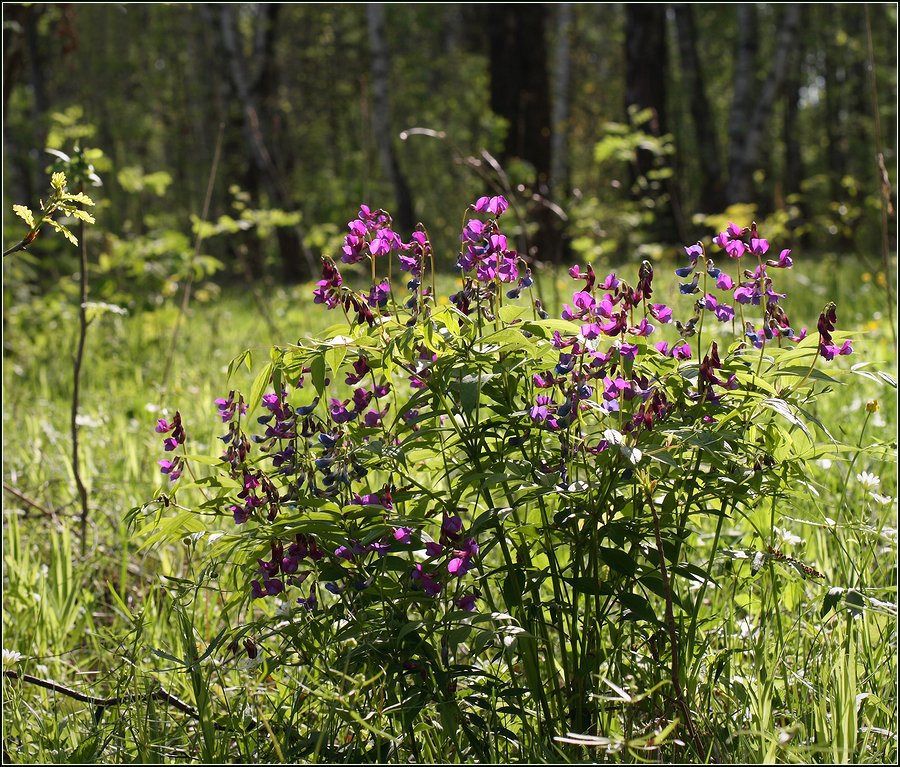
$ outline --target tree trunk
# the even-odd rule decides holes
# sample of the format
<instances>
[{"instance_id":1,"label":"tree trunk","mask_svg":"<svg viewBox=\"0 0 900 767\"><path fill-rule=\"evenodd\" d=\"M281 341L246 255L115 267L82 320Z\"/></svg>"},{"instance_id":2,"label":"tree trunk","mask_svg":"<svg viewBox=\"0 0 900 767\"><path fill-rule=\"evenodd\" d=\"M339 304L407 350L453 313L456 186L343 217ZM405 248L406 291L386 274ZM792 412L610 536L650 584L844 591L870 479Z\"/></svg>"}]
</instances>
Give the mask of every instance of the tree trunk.
<instances>
[{"instance_id":1,"label":"tree trunk","mask_svg":"<svg viewBox=\"0 0 900 767\"><path fill-rule=\"evenodd\" d=\"M734 67L733 95L729 121L729 167L726 200L728 204L751 197L752 177L752 167L745 152L747 134L757 89L756 75L757 69L759 21L756 5L743 3L737 6L736 23L738 38Z\"/></svg>"},{"instance_id":2,"label":"tree trunk","mask_svg":"<svg viewBox=\"0 0 900 767\"><path fill-rule=\"evenodd\" d=\"M368 3L366 7L369 36L372 58L372 118L373 132L382 166L393 188L396 202L396 220L403 232L410 232L416 226L411 193L405 176L401 170L393 142L390 116L389 77L390 69L389 54L385 30L385 8L383 4Z\"/></svg>"},{"instance_id":3,"label":"tree trunk","mask_svg":"<svg viewBox=\"0 0 900 767\"><path fill-rule=\"evenodd\" d=\"M550 199L552 121L547 64L546 29L547 9L543 4L525 5L516 4L502 5L491 4L486 7L486 22L489 40L490 104L492 111L508 121L508 130L500 157L502 163L517 157L531 165L535 174L533 193L538 201L530 218L539 226L528 248L530 257L536 256L545 261L558 262L561 257L561 239L558 216L543 202Z\"/></svg>"},{"instance_id":4,"label":"tree trunk","mask_svg":"<svg viewBox=\"0 0 900 767\"><path fill-rule=\"evenodd\" d=\"M569 183L568 139L569 102L570 97L569 88L571 76L570 36L573 10L571 3L561 3L556 8L556 42L552 100L551 168L550 181L550 188L555 198L560 199L568 193Z\"/></svg>"},{"instance_id":5,"label":"tree trunk","mask_svg":"<svg viewBox=\"0 0 900 767\"><path fill-rule=\"evenodd\" d=\"M696 141L696 153L700 174L700 194L698 204L700 211L710 213L723 209L725 202L719 141L715 128L716 122L706 91L702 68L697 52L697 36L693 6L688 4L676 4L674 12L684 88L687 92Z\"/></svg>"},{"instance_id":6,"label":"tree trunk","mask_svg":"<svg viewBox=\"0 0 900 767\"><path fill-rule=\"evenodd\" d=\"M756 51L756 9L751 6L741 5L738 12L740 17L750 7L753 20L749 27L752 33L739 22L738 26L741 37L736 65L734 105L732 115L732 143L730 149L731 176L728 188L728 204L753 202L755 194L752 174L760 165L762 147L771 110L783 87L789 54L794 49L799 26L801 5L786 5L778 32L770 71L757 98L748 98L746 86L754 80ZM747 46L747 56L741 55ZM739 116L742 124L736 126ZM747 42L749 38L754 38L752 43Z\"/></svg>"},{"instance_id":7,"label":"tree trunk","mask_svg":"<svg viewBox=\"0 0 900 767\"><path fill-rule=\"evenodd\" d=\"M666 101L667 63L666 18L665 4L626 4L625 29L625 106L628 113L634 108L652 111L651 121L641 129L657 137L668 132ZM683 238L680 233L681 226L675 211L675 187L669 180L662 180L651 193L656 199L655 231L652 235L658 240L671 242ZM652 151L639 148L631 171L634 181L658 169L658 159Z\"/></svg>"},{"instance_id":8,"label":"tree trunk","mask_svg":"<svg viewBox=\"0 0 900 767\"><path fill-rule=\"evenodd\" d=\"M791 52L786 67L784 90L785 94L785 105L783 125L783 143L785 148L783 189L786 199L799 193L804 175L802 160L798 121L802 76L803 54L802 44L798 41L797 47Z\"/></svg>"},{"instance_id":9,"label":"tree trunk","mask_svg":"<svg viewBox=\"0 0 900 767\"><path fill-rule=\"evenodd\" d=\"M271 203L276 207L286 211L290 211L296 206L286 190L285 183L274 160L264 134L260 108L253 89L258 83L250 78L243 52L233 5L223 4L219 7L220 35L229 77L242 111L244 132L252 164L268 194ZM284 278L289 281L297 281L314 273L317 267L311 252L306 248L300 227L278 227L276 231ZM268 41L268 50L256 52L263 57L259 68L259 72L265 72L268 65L264 58L271 56L275 25L273 23L271 31L257 36L257 40Z\"/></svg>"}]
</instances>

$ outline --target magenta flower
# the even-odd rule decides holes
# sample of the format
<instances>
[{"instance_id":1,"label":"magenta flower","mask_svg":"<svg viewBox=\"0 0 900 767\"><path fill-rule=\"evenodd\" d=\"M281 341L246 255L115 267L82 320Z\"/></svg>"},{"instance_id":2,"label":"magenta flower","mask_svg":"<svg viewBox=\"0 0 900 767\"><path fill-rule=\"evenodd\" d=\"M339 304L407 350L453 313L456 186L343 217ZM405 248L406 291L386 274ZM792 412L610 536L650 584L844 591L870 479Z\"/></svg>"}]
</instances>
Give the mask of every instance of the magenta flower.
<instances>
[{"instance_id":1,"label":"magenta flower","mask_svg":"<svg viewBox=\"0 0 900 767\"><path fill-rule=\"evenodd\" d=\"M473 207L476 212L487 212L499 217L508 209L509 205L508 201L502 196L489 197L485 196L477 200Z\"/></svg>"},{"instance_id":2,"label":"magenta flower","mask_svg":"<svg viewBox=\"0 0 900 767\"><path fill-rule=\"evenodd\" d=\"M667 306L663 304L651 304L649 308L650 313L655 319L664 324L669 324L672 320L672 310Z\"/></svg>"},{"instance_id":3,"label":"magenta flower","mask_svg":"<svg viewBox=\"0 0 900 767\"><path fill-rule=\"evenodd\" d=\"M792 268L793 262L790 256L791 250L786 249L781 251L778 261L771 260L767 260L766 264L775 268Z\"/></svg>"},{"instance_id":4,"label":"magenta flower","mask_svg":"<svg viewBox=\"0 0 900 767\"><path fill-rule=\"evenodd\" d=\"M716 286L721 290L731 290L733 287L733 281L730 276L723 272L720 272L716 279Z\"/></svg>"}]
</instances>

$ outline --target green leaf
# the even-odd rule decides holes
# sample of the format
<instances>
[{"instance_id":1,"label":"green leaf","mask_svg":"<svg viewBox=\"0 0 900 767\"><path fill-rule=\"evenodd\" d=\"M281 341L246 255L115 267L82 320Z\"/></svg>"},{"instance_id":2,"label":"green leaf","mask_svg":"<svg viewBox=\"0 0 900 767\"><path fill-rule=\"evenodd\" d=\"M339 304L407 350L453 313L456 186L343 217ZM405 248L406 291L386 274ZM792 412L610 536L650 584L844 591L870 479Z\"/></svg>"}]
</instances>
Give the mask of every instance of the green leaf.
<instances>
[{"instance_id":1,"label":"green leaf","mask_svg":"<svg viewBox=\"0 0 900 767\"><path fill-rule=\"evenodd\" d=\"M333 374L334 380L337 380L339 375L340 367L346 355L346 347L342 346L335 346L325 351L325 359Z\"/></svg>"},{"instance_id":2,"label":"green leaf","mask_svg":"<svg viewBox=\"0 0 900 767\"><path fill-rule=\"evenodd\" d=\"M81 209L74 208L70 211L72 216L89 224L95 224L95 219L92 215Z\"/></svg>"},{"instance_id":3,"label":"green leaf","mask_svg":"<svg viewBox=\"0 0 900 767\"><path fill-rule=\"evenodd\" d=\"M248 405L248 413L252 414L261 401L262 396L270 381L274 367L274 363L269 362L259 373L252 384Z\"/></svg>"},{"instance_id":4,"label":"green leaf","mask_svg":"<svg viewBox=\"0 0 900 767\"><path fill-rule=\"evenodd\" d=\"M95 204L92 199L82 192L79 192L75 194L67 194L63 196L63 199L67 201L77 202L89 206L94 206Z\"/></svg>"},{"instance_id":5,"label":"green leaf","mask_svg":"<svg viewBox=\"0 0 900 767\"><path fill-rule=\"evenodd\" d=\"M801 429L806 436L812 440L813 438L809 430L801 419L795 415L786 401L775 398L768 398L761 401L763 406L781 415L791 423Z\"/></svg>"},{"instance_id":6,"label":"green leaf","mask_svg":"<svg viewBox=\"0 0 900 767\"><path fill-rule=\"evenodd\" d=\"M35 229L35 223L32 211L24 205L13 205L13 210L17 216L23 219L30 229Z\"/></svg>"},{"instance_id":7,"label":"green leaf","mask_svg":"<svg viewBox=\"0 0 900 767\"><path fill-rule=\"evenodd\" d=\"M310 368L311 381L319 396L324 395L325 385L326 362L324 353L320 353L311 361Z\"/></svg>"},{"instance_id":8,"label":"green leaf","mask_svg":"<svg viewBox=\"0 0 900 767\"><path fill-rule=\"evenodd\" d=\"M67 239L76 246L78 245L78 240L73 233L64 226L53 219L47 219L47 223L58 232L62 234Z\"/></svg>"},{"instance_id":9,"label":"green leaf","mask_svg":"<svg viewBox=\"0 0 900 767\"><path fill-rule=\"evenodd\" d=\"M599 552L601 560L611 569L627 577L634 575L638 569L638 564L631 555L620 549L616 549L607 547L600 547Z\"/></svg>"},{"instance_id":10,"label":"green leaf","mask_svg":"<svg viewBox=\"0 0 900 767\"><path fill-rule=\"evenodd\" d=\"M627 620L641 620L652 623L657 624L661 623L652 607L646 598L638 594L630 593L625 592L619 595L618 600L624 609L623 614L623 618Z\"/></svg>"}]
</instances>

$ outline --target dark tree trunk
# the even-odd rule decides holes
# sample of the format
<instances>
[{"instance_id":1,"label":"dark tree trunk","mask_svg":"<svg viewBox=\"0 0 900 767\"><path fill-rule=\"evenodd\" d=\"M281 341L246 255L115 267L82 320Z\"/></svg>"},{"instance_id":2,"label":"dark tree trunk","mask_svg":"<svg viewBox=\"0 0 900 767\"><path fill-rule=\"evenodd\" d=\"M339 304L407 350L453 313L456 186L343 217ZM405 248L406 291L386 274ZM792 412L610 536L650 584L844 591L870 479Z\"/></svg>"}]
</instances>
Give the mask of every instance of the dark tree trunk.
<instances>
[{"instance_id":1,"label":"dark tree trunk","mask_svg":"<svg viewBox=\"0 0 900 767\"><path fill-rule=\"evenodd\" d=\"M823 37L825 90L824 97L826 148L826 164L831 200L840 200L842 196L841 180L846 173L847 163L847 147L842 118L842 84L845 78L845 71L840 63L838 52L835 47L832 35L825 33ZM835 29L840 22L838 6L833 5L824 5L816 9L821 19L821 30Z\"/></svg>"},{"instance_id":2,"label":"dark tree trunk","mask_svg":"<svg viewBox=\"0 0 900 767\"><path fill-rule=\"evenodd\" d=\"M403 232L411 232L415 225L415 221L412 198L409 186L400 166L394 146L391 128L389 75L390 71L389 53L385 31L385 6L371 3L366 5L369 36L372 58L372 121L374 137L383 169L393 187L396 204L396 220Z\"/></svg>"},{"instance_id":3,"label":"dark tree trunk","mask_svg":"<svg viewBox=\"0 0 900 767\"><path fill-rule=\"evenodd\" d=\"M545 261L558 262L561 256L561 239L558 216L541 200L550 200L552 118L549 85L546 37L547 9L543 4L525 5L516 4L500 5L491 4L485 9L489 41L490 103L492 111L508 121L508 129L500 159L505 162L513 158L524 160L534 168L535 176L534 192L539 202L531 216L539 227L529 247L529 254Z\"/></svg>"},{"instance_id":4,"label":"dark tree trunk","mask_svg":"<svg viewBox=\"0 0 900 767\"><path fill-rule=\"evenodd\" d=\"M716 122L706 91L702 68L697 51L697 36L693 6L688 4L677 4L674 9L683 81L688 96L696 143L696 154L700 172L700 193L698 205L701 211L709 213L724 209L725 198L719 142L715 128Z\"/></svg>"},{"instance_id":5,"label":"dark tree trunk","mask_svg":"<svg viewBox=\"0 0 900 767\"><path fill-rule=\"evenodd\" d=\"M788 198L799 193L804 176L798 121L800 101L800 92L802 84L803 47L799 44L791 53L787 63L784 88L785 94L785 105L783 125L783 141L785 150L783 187L785 197Z\"/></svg>"},{"instance_id":6,"label":"dark tree trunk","mask_svg":"<svg viewBox=\"0 0 900 767\"><path fill-rule=\"evenodd\" d=\"M251 163L248 173L258 173L260 185L265 188L271 204L286 211L291 211L295 204L286 188L285 180L274 159L264 132L263 114L254 88L261 86L259 75L268 71L269 63L265 60L273 54L274 34L277 27L271 14L278 9L261 8L261 23L269 25L268 30L261 30L256 36L256 42L267 47L256 51L258 68L256 77L251 76L245 60L233 5L222 4L219 8L220 35L228 75L242 111L244 132ZM276 234L284 279L294 282L307 277L315 271L316 265L311 253L305 245L300 227L277 227ZM248 177L251 186L257 182Z\"/></svg>"},{"instance_id":7,"label":"dark tree trunk","mask_svg":"<svg viewBox=\"0 0 900 767\"><path fill-rule=\"evenodd\" d=\"M652 118L642 129L655 136L661 136L668 132L666 102L667 64L666 8L664 4L625 4L625 107L629 115L632 109L652 111ZM681 239L679 223L674 211L675 193L674 185L665 180L651 192L657 199L654 237L665 242ZM639 148L631 172L635 181L658 168L658 160L652 151Z\"/></svg>"},{"instance_id":8,"label":"dark tree trunk","mask_svg":"<svg viewBox=\"0 0 900 767\"><path fill-rule=\"evenodd\" d=\"M748 96L746 85L754 80L756 52L756 10L753 6L740 5L738 10L739 18L746 13L751 13L752 22L746 26L739 21L738 30L740 37L738 57L735 73L735 93L731 124L732 128L730 154L731 177L728 188L728 204L753 202L755 196L753 173L761 165L761 154L771 110L784 85L788 57L795 47L800 20L801 5L789 5L785 7L784 14L778 29L770 71L757 97ZM749 48L745 57L742 53L745 47ZM752 45L746 38L754 38Z\"/></svg>"},{"instance_id":9,"label":"dark tree trunk","mask_svg":"<svg viewBox=\"0 0 900 767\"><path fill-rule=\"evenodd\" d=\"M550 187L556 199L561 199L568 193L569 183L568 140L568 130L571 70L570 39L573 12L572 3L560 3L556 8L556 40L552 100L551 170Z\"/></svg>"},{"instance_id":10,"label":"dark tree trunk","mask_svg":"<svg viewBox=\"0 0 900 767\"><path fill-rule=\"evenodd\" d=\"M734 63L733 97L729 120L729 164L727 184L727 203L744 199L750 196L752 168L745 152L748 128L753 110L757 87L756 75L757 69L759 22L757 7L752 4L739 4L736 11L737 47Z\"/></svg>"}]
</instances>

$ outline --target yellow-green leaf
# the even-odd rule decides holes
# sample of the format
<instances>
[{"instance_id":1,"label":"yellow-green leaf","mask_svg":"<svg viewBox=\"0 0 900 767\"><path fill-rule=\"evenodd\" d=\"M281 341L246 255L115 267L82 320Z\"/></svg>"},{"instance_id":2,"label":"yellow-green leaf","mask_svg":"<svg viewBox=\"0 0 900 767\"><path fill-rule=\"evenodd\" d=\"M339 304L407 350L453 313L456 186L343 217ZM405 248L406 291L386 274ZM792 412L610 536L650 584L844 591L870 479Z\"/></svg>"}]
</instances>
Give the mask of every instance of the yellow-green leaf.
<instances>
[{"instance_id":1,"label":"yellow-green leaf","mask_svg":"<svg viewBox=\"0 0 900 767\"><path fill-rule=\"evenodd\" d=\"M78 245L78 240L73 233L53 219L48 219L48 223L58 232L75 245Z\"/></svg>"},{"instance_id":2,"label":"yellow-green leaf","mask_svg":"<svg viewBox=\"0 0 900 767\"><path fill-rule=\"evenodd\" d=\"M72 209L71 214L76 218L85 221L86 223L93 224L95 223L95 218L90 214L85 211L78 209Z\"/></svg>"},{"instance_id":3,"label":"yellow-green leaf","mask_svg":"<svg viewBox=\"0 0 900 767\"><path fill-rule=\"evenodd\" d=\"M91 206L95 205L94 201L88 196L82 192L79 192L75 194L65 194L64 199L68 201L78 202L85 205Z\"/></svg>"},{"instance_id":4,"label":"yellow-green leaf","mask_svg":"<svg viewBox=\"0 0 900 767\"><path fill-rule=\"evenodd\" d=\"M35 223L32 211L24 205L13 205L13 210L17 216L23 219L31 230L35 228Z\"/></svg>"},{"instance_id":5,"label":"yellow-green leaf","mask_svg":"<svg viewBox=\"0 0 900 767\"><path fill-rule=\"evenodd\" d=\"M67 183L65 173L61 172L56 172L52 174L51 181L51 186L58 191L62 191L65 187Z\"/></svg>"}]
</instances>

